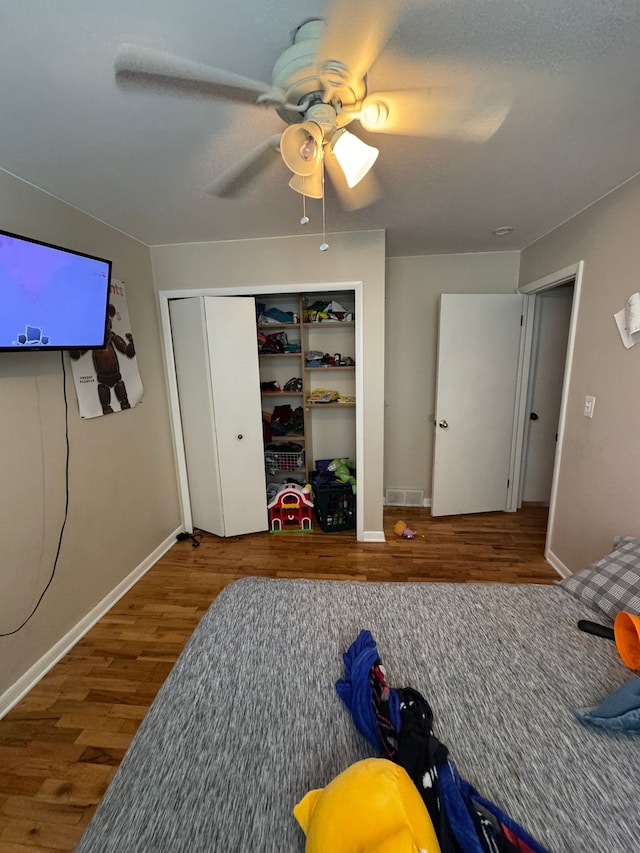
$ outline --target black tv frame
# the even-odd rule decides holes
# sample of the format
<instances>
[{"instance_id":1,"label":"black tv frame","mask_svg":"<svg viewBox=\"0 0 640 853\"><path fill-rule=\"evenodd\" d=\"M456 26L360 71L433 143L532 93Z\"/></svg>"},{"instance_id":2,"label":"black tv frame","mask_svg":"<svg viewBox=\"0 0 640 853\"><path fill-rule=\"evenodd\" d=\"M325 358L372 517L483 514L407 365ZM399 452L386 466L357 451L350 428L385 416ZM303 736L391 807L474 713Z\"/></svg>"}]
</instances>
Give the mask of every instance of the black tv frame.
<instances>
[{"instance_id":1,"label":"black tv frame","mask_svg":"<svg viewBox=\"0 0 640 853\"><path fill-rule=\"evenodd\" d=\"M108 259L84 252L5 230L0 228L0 235L16 239L21 241L39 245L73 255L105 263L108 267L104 309L104 329L102 342L99 346L95 343L87 344L67 345L53 344L14 346L0 346L0 353L9 352L44 352L76 350L98 349L105 346L107 342L108 318L108 308L111 289L112 269L112 261Z\"/></svg>"}]
</instances>

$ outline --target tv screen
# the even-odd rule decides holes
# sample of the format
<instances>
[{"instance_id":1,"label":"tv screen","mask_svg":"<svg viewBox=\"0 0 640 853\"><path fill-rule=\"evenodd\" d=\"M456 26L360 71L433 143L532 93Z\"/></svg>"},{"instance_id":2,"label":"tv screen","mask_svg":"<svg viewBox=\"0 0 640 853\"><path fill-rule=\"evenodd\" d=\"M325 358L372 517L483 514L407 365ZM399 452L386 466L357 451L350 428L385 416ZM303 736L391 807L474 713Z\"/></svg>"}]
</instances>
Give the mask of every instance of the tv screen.
<instances>
[{"instance_id":1,"label":"tv screen","mask_svg":"<svg viewBox=\"0 0 640 853\"><path fill-rule=\"evenodd\" d=\"M40 351L76 348L89 349L102 347L106 344L107 312L111 274L111 262L85 254L0 230L0 351Z\"/></svg>"}]
</instances>

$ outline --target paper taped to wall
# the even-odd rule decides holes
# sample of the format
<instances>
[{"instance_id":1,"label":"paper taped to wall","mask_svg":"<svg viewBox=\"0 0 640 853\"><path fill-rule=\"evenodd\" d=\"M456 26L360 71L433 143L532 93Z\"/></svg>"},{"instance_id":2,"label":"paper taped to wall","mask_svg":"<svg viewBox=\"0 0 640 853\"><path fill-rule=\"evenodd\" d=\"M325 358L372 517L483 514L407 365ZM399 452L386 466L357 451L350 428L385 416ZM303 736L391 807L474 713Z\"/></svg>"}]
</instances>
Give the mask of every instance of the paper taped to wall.
<instances>
[{"instance_id":1,"label":"paper taped to wall","mask_svg":"<svg viewBox=\"0 0 640 853\"><path fill-rule=\"evenodd\" d=\"M134 340L131 331L124 283L112 278L110 286L107 341L105 347L98 349L70 351L72 369L81 418L92 418L132 408L142 400L143 389L138 368Z\"/></svg>"},{"instance_id":2,"label":"paper taped to wall","mask_svg":"<svg viewBox=\"0 0 640 853\"><path fill-rule=\"evenodd\" d=\"M626 348L630 348L640 341L640 293L636 292L630 296L624 308L617 312L614 316L623 344Z\"/></svg>"}]
</instances>

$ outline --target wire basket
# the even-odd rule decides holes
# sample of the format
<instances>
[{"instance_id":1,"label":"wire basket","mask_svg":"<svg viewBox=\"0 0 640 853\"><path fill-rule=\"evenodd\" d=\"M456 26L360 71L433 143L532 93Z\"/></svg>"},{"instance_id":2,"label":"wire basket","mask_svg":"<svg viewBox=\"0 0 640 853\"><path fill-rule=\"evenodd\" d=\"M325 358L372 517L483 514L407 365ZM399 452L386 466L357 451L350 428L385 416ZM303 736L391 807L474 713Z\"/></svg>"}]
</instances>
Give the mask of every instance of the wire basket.
<instances>
[{"instance_id":1,"label":"wire basket","mask_svg":"<svg viewBox=\"0 0 640 853\"><path fill-rule=\"evenodd\" d=\"M264 455L265 461L265 469L268 473L273 475L279 471L300 471L304 469L304 449L297 452L285 451L265 451Z\"/></svg>"}]
</instances>

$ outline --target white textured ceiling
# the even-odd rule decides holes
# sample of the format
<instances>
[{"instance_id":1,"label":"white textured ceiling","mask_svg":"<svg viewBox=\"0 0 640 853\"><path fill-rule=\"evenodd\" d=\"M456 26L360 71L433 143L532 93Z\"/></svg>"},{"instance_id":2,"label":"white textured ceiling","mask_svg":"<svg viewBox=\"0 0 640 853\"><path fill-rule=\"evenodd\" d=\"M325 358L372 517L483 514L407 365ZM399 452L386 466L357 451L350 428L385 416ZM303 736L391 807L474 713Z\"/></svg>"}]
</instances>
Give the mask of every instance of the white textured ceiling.
<instances>
[{"instance_id":1,"label":"white textured ceiling","mask_svg":"<svg viewBox=\"0 0 640 853\"><path fill-rule=\"evenodd\" d=\"M117 87L113 70L114 53L123 41L158 48L270 83L272 65L303 20L326 16L327 4L316 0L113 0L60 0L56 2L0 0L0 167L149 244L201 241L299 234L302 198L287 187L290 174L278 158L237 197L222 200L203 191L218 174L284 126L273 110L189 94ZM640 171L640 3L631 0L410 0L403 2L397 28L368 76L369 91L455 84L473 79L508 85L513 93L513 105L501 129L485 144L357 133L381 149L374 174L384 193L378 202L360 211L343 211L331 190L327 191L327 231L386 229L388 255L497 250L524 247ZM309 231L321 231L321 202L308 201ZM514 234L498 240L490 231L504 225L514 226Z\"/></svg>"}]
</instances>

